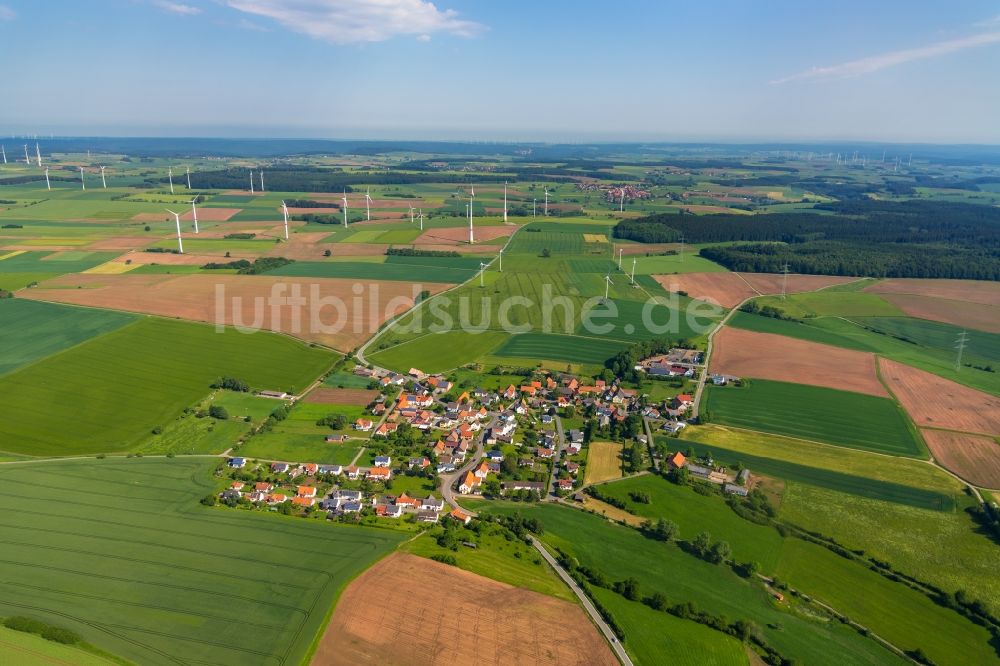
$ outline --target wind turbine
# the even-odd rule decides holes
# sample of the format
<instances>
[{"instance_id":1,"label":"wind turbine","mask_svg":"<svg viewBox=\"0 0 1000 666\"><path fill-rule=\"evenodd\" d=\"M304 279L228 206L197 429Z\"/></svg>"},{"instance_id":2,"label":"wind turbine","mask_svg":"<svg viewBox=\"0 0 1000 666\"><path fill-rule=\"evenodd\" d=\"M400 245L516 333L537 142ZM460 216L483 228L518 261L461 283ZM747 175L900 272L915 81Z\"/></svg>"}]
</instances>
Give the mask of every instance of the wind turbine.
<instances>
[{"instance_id":1,"label":"wind turbine","mask_svg":"<svg viewBox=\"0 0 1000 666\"><path fill-rule=\"evenodd\" d=\"M182 240L181 233L180 218L180 214L170 210L165 209L175 217L178 244L179 248L179 253L182 254L184 253Z\"/></svg>"},{"instance_id":2,"label":"wind turbine","mask_svg":"<svg viewBox=\"0 0 1000 666\"><path fill-rule=\"evenodd\" d=\"M423 223L424 217L421 209L420 208L419 213L420 230L423 231Z\"/></svg>"},{"instance_id":3,"label":"wind turbine","mask_svg":"<svg viewBox=\"0 0 1000 666\"><path fill-rule=\"evenodd\" d=\"M370 212L370 206L372 199L370 196L370 188L367 188L365 196L366 202L367 221L371 221Z\"/></svg>"},{"instance_id":4,"label":"wind turbine","mask_svg":"<svg viewBox=\"0 0 1000 666\"><path fill-rule=\"evenodd\" d=\"M536 216L537 198L533 198L533 200L532 217L535 218Z\"/></svg>"},{"instance_id":5,"label":"wind turbine","mask_svg":"<svg viewBox=\"0 0 1000 666\"><path fill-rule=\"evenodd\" d=\"M498 272L502 272L502 256L503 250L501 249L498 255L498 260L499 264L498 268Z\"/></svg>"},{"instance_id":6,"label":"wind turbine","mask_svg":"<svg viewBox=\"0 0 1000 666\"><path fill-rule=\"evenodd\" d=\"M82 190L86 189L84 177L84 170L83 166L79 166L80 173Z\"/></svg>"},{"instance_id":7,"label":"wind turbine","mask_svg":"<svg viewBox=\"0 0 1000 666\"><path fill-rule=\"evenodd\" d=\"M196 205L197 197L193 197L191 201L192 209L192 213L194 226L194 230L195 234L199 234L199 229L198 222Z\"/></svg>"},{"instance_id":8,"label":"wind turbine","mask_svg":"<svg viewBox=\"0 0 1000 666\"><path fill-rule=\"evenodd\" d=\"M24 144L25 160L26 164L30 166L30 159L28 153L28 148L27 144Z\"/></svg>"},{"instance_id":9,"label":"wind turbine","mask_svg":"<svg viewBox=\"0 0 1000 666\"><path fill-rule=\"evenodd\" d=\"M106 183L105 172L105 166L100 166L101 175L103 188L107 189Z\"/></svg>"},{"instance_id":10,"label":"wind turbine","mask_svg":"<svg viewBox=\"0 0 1000 666\"><path fill-rule=\"evenodd\" d=\"M36 153L37 165L40 169L42 165L42 164L39 145L36 141Z\"/></svg>"},{"instance_id":11,"label":"wind turbine","mask_svg":"<svg viewBox=\"0 0 1000 666\"><path fill-rule=\"evenodd\" d=\"M346 188L344 194L342 198L344 218L344 226L346 230L348 223L348 200L346 196Z\"/></svg>"},{"instance_id":12,"label":"wind turbine","mask_svg":"<svg viewBox=\"0 0 1000 666\"><path fill-rule=\"evenodd\" d=\"M0 152L2 152L3 163L7 165L7 160L4 146L0 146Z\"/></svg>"},{"instance_id":13,"label":"wind turbine","mask_svg":"<svg viewBox=\"0 0 1000 666\"><path fill-rule=\"evenodd\" d=\"M610 273L605 277L606 285L606 291L604 301L609 301L609 291L610 287L613 283L610 277Z\"/></svg>"},{"instance_id":14,"label":"wind turbine","mask_svg":"<svg viewBox=\"0 0 1000 666\"><path fill-rule=\"evenodd\" d=\"M411 204L409 207L410 219L412 225L414 221L414 208Z\"/></svg>"},{"instance_id":15,"label":"wind turbine","mask_svg":"<svg viewBox=\"0 0 1000 666\"><path fill-rule=\"evenodd\" d=\"M289 237L288 228L288 210L286 202L283 199L282 203L282 207L284 220L284 226L285 238L287 241Z\"/></svg>"},{"instance_id":16,"label":"wind turbine","mask_svg":"<svg viewBox=\"0 0 1000 666\"><path fill-rule=\"evenodd\" d=\"M505 181L504 186L504 198L503 215L503 219L504 223L508 223L508 212L507 189L507 181Z\"/></svg>"},{"instance_id":17,"label":"wind turbine","mask_svg":"<svg viewBox=\"0 0 1000 666\"><path fill-rule=\"evenodd\" d=\"M636 266L637 259L634 257L633 259L631 276L630 277L630 281L633 286L635 285L635 281L634 278Z\"/></svg>"},{"instance_id":18,"label":"wind turbine","mask_svg":"<svg viewBox=\"0 0 1000 666\"><path fill-rule=\"evenodd\" d=\"M469 227L469 243L470 245L474 244L473 219L472 214L472 204L470 199L470 202L467 206L468 217Z\"/></svg>"},{"instance_id":19,"label":"wind turbine","mask_svg":"<svg viewBox=\"0 0 1000 666\"><path fill-rule=\"evenodd\" d=\"M264 180L264 175L263 170L260 170L259 173L260 186L260 190L262 193L265 191Z\"/></svg>"},{"instance_id":20,"label":"wind turbine","mask_svg":"<svg viewBox=\"0 0 1000 666\"><path fill-rule=\"evenodd\" d=\"M480 276L481 288L485 287L484 286L484 274L487 264L481 261L480 264Z\"/></svg>"},{"instance_id":21,"label":"wind turbine","mask_svg":"<svg viewBox=\"0 0 1000 666\"><path fill-rule=\"evenodd\" d=\"M254 186L253 173L252 169L249 170L250 189L250 193L254 195Z\"/></svg>"},{"instance_id":22,"label":"wind turbine","mask_svg":"<svg viewBox=\"0 0 1000 666\"><path fill-rule=\"evenodd\" d=\"M45 167L45 175L47 187L48 190L51 190L51 187L49 177L49 167Z\"/></svg>"},{"instance_id":23,"label":"wind turbine","mask_svg":"<svg viewBox=\"0 0 1000 666\"><path fill-rule=\"evenodd\" d=\"M549 192L547 189L547 185L544 189L545 200L544 205L544 216L548 217L548 204Z\"/></svg>"},{"instance_id":24,"label":"wind turbine","mask_svg":"<svg viewBox=\"0 0 1000 666\"><path fill-rule=\"evenodd\" d=\"M623 212L624 202L625 196L625 192L624 185L621 189L620 202L620 212Z\"/></svg>"},{"instance_id":25,"label":"wind turbine","mask_svg":"<svg viewBox=\"0 0 1000 666\"><path fill-rule=\"evenodd\" d=\"M169 185L172 196L174 193L174 188L172 180L172 167L168 167L168 173Z\"/></svg>"},{"instance_id":26,"label":"wind turbine","mask_svg":"<svg viewBox=\"0 0 1000 666\"><path fill-rule=\"evenodd\" d=\"M187 187L190 191L191 187L190 175L190 171L189 167L186 166L186 175Z\"/></svg>"},{"instance_id":27,"label":"wind turbine","mask_svg":"<svg viewBox=\"0 0 1000 666\"><path fill-rule=\"evenodd\" d=\"M622 262L623 248L619 248L619 251L618 268L620 272L622 269Z\"/></svg>"}]
</instances>

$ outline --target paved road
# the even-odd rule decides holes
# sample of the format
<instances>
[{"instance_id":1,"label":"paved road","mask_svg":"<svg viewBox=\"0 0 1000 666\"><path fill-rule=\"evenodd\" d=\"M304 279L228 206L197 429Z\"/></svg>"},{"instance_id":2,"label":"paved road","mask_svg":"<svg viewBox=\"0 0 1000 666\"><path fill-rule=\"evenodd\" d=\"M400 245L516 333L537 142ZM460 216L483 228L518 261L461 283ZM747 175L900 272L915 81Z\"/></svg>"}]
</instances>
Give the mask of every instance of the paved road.
<instances>
[{"instance_id":1,"label":"paved road","mask_svg":"<svg viewBox=\"0 0 1000 666\"><path fill-rule=\"evenodd\" d=\"M693 420L698 418L701 400L703 393L706 380L709 374L709 363L711 354L713 350L713 340L716 333L721 330L726 323L745 303L758 297L759 293L753 296L745 299L731 309L722 319L719 323L709 334L707 338L706 350L703 361L703 367L699 374L698 382L691 410L690 418Z\"/></svg>"},{"instance_id":2,"label":"paved road","mask_svg":"<svg viewBox=\"0 0 1000 666\"><path fill-rule=\"evenodd\" d=\"M469 471L479 464L485 453L484 442L485 432L481 431L476 442L476 448L465 465L455 472L439 475L440 487L443 500L448 504L454 508L461 508L455 498L455 484L459 480ZM471 513L464 509L467 513Z\"/></svg>"},{"instance_id":3,"label":"paved road","mask_svg":"<svg viewBox=\"0 0 1000 666\"><path fill-rule=\"evenodd\" d=\"M579 599L584 608L598 628L602 632L621 663L625 666L633 666L633 663L610 627L601 616L587 595L559 563L555 560L535 537L531 536L532 544L560 577L570 588Z\"/></svg>"},{"instance_id":4,"label":"paved road","mask_svg":"<svg viewBox=\"0 0 1000 666\"><path fill-rule=\"evenodd\" d=\"M558 499L555 493L555 485L558 473L559 464L565 443L565 438L563 428L560 417L557 414L553 419L556 426L556 449L553 458L553 464L548 483L548 493L544 499L553 501Z\"/></svg>"}]
</instances>

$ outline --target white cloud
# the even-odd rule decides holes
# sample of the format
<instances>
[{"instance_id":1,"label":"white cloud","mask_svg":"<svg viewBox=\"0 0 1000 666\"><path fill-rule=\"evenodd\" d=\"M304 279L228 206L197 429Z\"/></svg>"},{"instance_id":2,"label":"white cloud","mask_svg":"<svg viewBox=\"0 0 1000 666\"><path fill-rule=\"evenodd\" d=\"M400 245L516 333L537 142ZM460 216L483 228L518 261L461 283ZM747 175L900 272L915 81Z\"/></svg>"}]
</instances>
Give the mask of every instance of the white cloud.
<instances>
[{"instance_id":1,"label":"white cloud","mask_svg":"<svg viewBox=\"0 0 1000 666\"><path fill-rule=\"evenodd\" d=\"M834 78L848 78L867 74L891 67L911 62L945 55L966 49L989 45L1000 42L1000 32L990 32L957 39L939 42L918 48L900 50L864 58L826 67L814 67L805 71L771 81L771 85L779 85L795 81Z\"/></svg>"},{"instance_id":2,"label":"white cloud","mask_svg":"<svg viewBox=\"0 0 1000 666\"><path fill-rule=\"evenodd\" d=\"M339 44L383 41L399 35L428 36L436 31L467 37L480 33L485 28L480 24L462 19L453 9L439 10L433 3L423 0L226 0L229 6L240 11L273 19L290 30Z\"/></svg>"},{"instance_id":3,"label":"white cloud","mask_svg":"<svg viewBox=\"0 0 1000 666\"><path fill-rule=\"evenodd\" d=\"M202 9L194 6L170 1L171 0L155 0L154 4L158 7L166 11L183 16L193 16L201 13Z\"/></svg>"},{"instance_id":4,"label":"white cloud","mask_svg":"<svg viewBox=\"0 0 1000 666\"><path fill-rule=\"evenodd\" d=\"M16 18L16 14L13 9L6 5L0 5L0 21L11 21Z\"/></svg>"}]
</instances>

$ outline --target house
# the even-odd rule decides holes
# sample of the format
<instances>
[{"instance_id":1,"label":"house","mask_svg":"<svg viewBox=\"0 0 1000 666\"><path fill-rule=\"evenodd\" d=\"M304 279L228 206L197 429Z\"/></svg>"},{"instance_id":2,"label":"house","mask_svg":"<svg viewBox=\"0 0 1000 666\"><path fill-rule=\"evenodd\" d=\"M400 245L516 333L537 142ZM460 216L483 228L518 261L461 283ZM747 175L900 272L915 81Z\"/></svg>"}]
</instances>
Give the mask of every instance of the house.
<instances>
[{"instance_id":1,"label":"house","mask_svg":"<svg viewBox=\"0 0 1000 666\"><path fill-rule=\"evenodd\" d=\"M472 518L471 516L460 509L456 508L447 515L452 519L457 521L464 525L468 525Z\"/></svg>"},{"instance_id":2,"label":"house","mask_svg":"<svg viewBox=\"0 0 1000 666\"><path fill-rule=\"evenodd\" d=\"M501 451L497 450L492 450L485 455L487 459L493 462L502 462L504 459L504 455Z\"/></svg>"},{"instance_id":3,"label":"house","mask_svg":"<svg viewBox=\"0 0 1000 666\"><path fill-rule=\"evenodd\" d=\"M572 490L574 486L574 483L572 479L557 479L557 488L560 490Z\"/></svg>"},{"instance_id":4,"label":"house","mask_svg":"<svg viewBox=\"0 0 1000 666\"><path fill-rule=\"evenodd\" d=\"M244 483L240 481L235 481L230 485L230 489L238 491L241 491L244 487Z\"/></svg>"},{"instance_id":5,"label":"house","mask_svg":"<svg viewBox=\"0 0 1000 666\"><path fill-rule=\"evenodd\" d=\"M312 498L316 497L317 492L315 486L298 486L297 491L297 496L307 498Z\"/></svg>"},{"instance_id":6,"label":"house","mask_svg":"<svg viewBox=\"0 0 1000 666\"><path fill-rule=\"evenodd\" d=\"M423 470L430 466L430 460L425 457L413 457L408 460L407 465L409 469L419 469Z\"/></svg>"},{"instance_id":7,"label":"house","mask_svg":"<svg viewBox=\"0 0 1000 666\"><path fill-rule=\"evenodd\" d=\"M372 420L364 418L358 418L354 425L354 429L363 432L368 432L373 428L373 424Z\"/></svg>"},{"instance_id":8,"label":"house","mask_svg":"<svg viewBox=\"0 0 1000 666\"><path fill-rule=\"evenodd\" d=\"M427 511L431 510L435 511L439 511L443 509L444 505L443 499L436 498L432 495L431 495L421 500L420 509Z\"/></svg>"},{"instance_id":9,"label":"house","mask_svg":"<svg viewBox=\"0 0 1000 666\"><path fill-rule=\"evenodd\" d=\"M552 423L553 421L553 416L552 416L548 414L543 414L540 419L542 424L543 424L547 425Z\"/></svg>"},{"instance_id":10,"label":"house","mask_svg":"<svg viewBox=\"0 0 1000 666\"><path fill-rule=\"evenodd\" d=\"M747 487L731 483L724 483L723 489L725 493L739 496L746 497L749 491Z\"/></svg>"},{"instance_id":11,"label":"house","mask_svg":"<svg viewBox=\"0 0 1000 666\"><path fill-rule=\"evenodd\" d=\"M462 494L471 494L476 492L480 486L482 482L481 478L477 477L472 471L466 473L465 477L458 487L459 492Z\"/></svg>"},{"instance_id":12,"label":"house","mask_svg":"<svg viewBox=\"0 0 1000 666\"><path fill-rule=\"evenodd\" d=\"M269 494L261 491L255 491L248 494L247 498L250 502L257 503L264 502L268 495Z\"/></svg>"},{"instance_id":13,"label":"house","mask_svg":"<svg viewBox=\"0 0 1000 666\"><path fill-rule=\"evenodd\" d=\"M242 498L242 493L236 489L230 488L220 493L220 498L224 500L238 500Z\"/></svg>"},{"instance_id":14,"label":"house","mask_svg":"<svg viewBox=\"0 0 1000 666\"><path fill-rule=\"evenodd\" d=\"M351 466L346 469L346 473L349 479L353 480L357 480L363 475L363 471L359 467L355 466Z\"/></svg>"},{"instance_id":15,"label":"house","mask_svg":"<svg viewBox=\"0 0 1000 666\"><path fill-rule=\"evenodd\" d=\"M363 495L362 491L358 490L348 490L340 489L342 490L332 491L330 497L342 500L342 501L361 502Z\"/></svg>"},{"instance_id":16,"label":"house","mask_svg":"<svg viewBox=\"0 0 1000 666\"><path fill-rule=\"evenodd\" d=\"M341 512L345 513L359 513L363 508L361 502L344 502L340 507Z\"/></svg>"},{"instance_id":17,"label":"house","mask_svg":"<svg viewBox=\"0 0 1000 666\"><path fill-rule=\"evenodd\" d=\"M391 456L377 456L372 460L375 467L387 468L391 466Z\"/></svg>"},{"instance_id":18,"label":"house","mask_svg":"<svg viewBox=\"0 0 1000 666\"><path fill-rule=\"evenodd\" d=\"M506 492L527 490L537 492L540 494L545 494L545 484L541 482L514 480L502 484L502 489Z\"/></svg>"},{"instance_id":19,"label":"house","mask_svg":"<svg viewBox=\"0 0 1000 666\"><path fill-rule=\"evenodd\" d=\"M693 398L688 394L680 394L671 400L671 407L676 410L686 410L693 402Z\"/></svg>"},{"instance_id":20,"label":"house","mask_svg":"<svg viewBox=\"0 0 1000 666\"><path fill-rule=\"evenodd\" d=\"M554 457L555 452L552 448L542 447L538 447L536 450L536 457L548 459Z\"/></svg>"},{"instance_id":21,"label":"house","mask_svg":"<svg viewBox=\"0 0 1000 666\"><path fill-rule=\"evenodd\" d=\"M474 470L474 474L477 478L482 479L486 478L489 473L489 465L485 462L481 462L479 466Z\"/></svg>"},{"instance_id":22,"label":"house","mask_svg":"<svg viewBox=\"0 0 1000 666\"><path fill-rule=\"evenodd\" d=\"M579 473L580 465L577 463L568 461L564 463L564 467L568 473L575 476Z\"/></svg>"},{"instance_id":23,"label":"house","mask_svg":"<svg viewBox=\"0 0 1000 666\"><path fill-rule=\"evenodd\" d=\"M228 462L228 467L236 469L242 469L246 464L246 460L240 457L238 458L230 458Z\"/></svg>"},{"instance_id":24,"label":"house","mask_svg":"<svg viewBox=\"0 0 1000 666\"><path fill-rule=\"evenodd\" d=\"M338 476L343 473L343 467L340 465L321 465L318 469L318 474L326 474Z\"/></svg>"},{"instance_id":25,"label":"house","mask_svg":"<svg viewBox=\"0 0 1000 666\"><path fill-rule=\"evenodd\" d=\"M280 504L285 502L288 498L283 494L279 494L271 493L266 496L266 500L267 504L272 505Z\"/></svg>"},{"instance_id":26,"label":"house","mask_svg":"<svg viewBox=\"0 0 1000 666\"><path fill-rule=\"evenodd\" d=\"M284 473L288 472L289 468L289 464L282 462L273 462L270 467L272 473Z\"/></svg>"},{"instance_id":27,"label":"house","mask_svg":"<svg viewBox=\"0 0 1000 666\"><path fill-rule=\"evenodd\" d=\"M439 523L439 518L437 511L418 511L416 515L416 521L424 523Z\"/></svg>"},{"instance_id":28,"label":"house","mask_svg":"<svg viewBox=\"0 0 1000 666\"><path fill-rule=\"evenodd\" d=\"M254 492L270 493L274 490L274 486L267 482L257 482L254 486Z\"/></svg>"},{"instance_id":29,"label":"house","mask_svg":"<svg viewBox=\"0 0 1000 666\"><path fill-rule=\"evenodd\" d=\"M582 430L576 429L571 429L569 432L569 436L570 442L575 444L577 443L582 445L584 441L584 434Z\"/></svg>"},{"instance_id":30,"label":"house","mask_svg":"<svg viewBox=\"0 0 1000 666\"><path fill-rule=\"evenodd\" d=\"M533 469L535 465L535 461L531 458L519 458L518 463L518 468L526 468Z\"/></svg>"},{"instance_id":31,"label":"house","mask_svg":"<svg viewBox=\"0 0 1000 666\"><path fill-rule=\"evenodd\" d=\"M373 467L367 471L366 478L372 480L376 480L385 481L391 479L392 473L388 467Z\"/></svg>"},{"instance_id":32,"label":"house","mask_svg":"<svg viewBox=\"0 0 1000 666\"><path fill-rule=\"evenodd\" d=\"M376 504L375 509L376 515L383 517L394 518L399 518L403 513L403 507L396 504Z\"/></svg>"},{"instance_id":33,"label":"house","mask_svg":"<svg viewBox=\"0 0 1000 666\"><path fill-rule=\"evenodd\" d=\"M340 434L333 434L325 436L325 443L333 443L340 444L346 442L348 438L346 435Z\"/></svg>"},{"instance_id":34,"label":"house","mask_svg":"<svg viewBox=\"0 0 1000 666\"><path fill-rule=\"evenodd\" d=\"M565 450L568 455L575 455L579 453L582 449L582 443L578 442L570 442L565 446Z\"/></svg>"},{"instance_id":35,"label":"house","mask_svg":"<svg viewBox=\"0 0 1000 666\"><path fill-rule=\"evenodd\" d=\"M422 503L421 500L411 497L408 494L404 493L395 499L394 504L403 508L407 508L416 509L420 508Z\"/></svg>"},{"instance_id":36,"label":"house","mask_svg":"<svg viewBox=\"0 0 1000 666\"><path fill-rule=\"evenodd\" d=\"M387 422L380 425L376 430L373 436L386 438L397 431L399 427L399 423L391 423Z\"/></svg>"},{"instance_id":37,"label":"house","mask_svg":"<svg viewBox=\"0 0 1000 666\"><path fill-rule=\"evenodd\" d=\"M255 394L259 397L275 399L284 399L288 398L288 393L280 391L263 390Z\"/></svg>"},{"instance_id":38,"label":"house","mask_svg":"<svg viewBox=\"0 0 1000 666\"><path fill-rule=\"evenodd\" d=\"M315 503L315 498L313 497L296 496L292 499L292 503L297 506L308 507L312 507Z\"/></svg>"},{"instance_id":39,"label":"house","mask_svg":"<svg viewBox=\"0 0 1000 666\"><path fill-rule=\"evenodd\" d=\"M453 461L451 456L443 456L439 462L437 466L436 470L439 474L452 472L458 469Z\"/></svg>"},{"instance_id":40,"label":"house","mask_svg":"<svg viewBox=\"0 0 1000 666\"><path fill-rule=\"evenodd\" d=\"M682 452L676 452L668 458L667 462L671 469L679 469L685 466L686 462L686 458Z\"/></svg>"},{"instance_id":41,"label":"house","mask_svg":"<svg viewBox=\"0 0 1000 666\"><path fill-rule=\"evenodd\" d=\"M302 467L305 473L306 474L311 476L316 474L318 470L318 465L314 463L305 463Z\"/></svg>"},{"instance_id":42,"label":"house","mask_svg":"<svg viewBox=\"0 0 1000 666\"><path fill-rule=\"evenodd\" d=\"M672 434L678 432L687 426L686 422L680 421L670 421L665 423L662 427L663 430L667 432Z\"/></svg>"}]
</instances>

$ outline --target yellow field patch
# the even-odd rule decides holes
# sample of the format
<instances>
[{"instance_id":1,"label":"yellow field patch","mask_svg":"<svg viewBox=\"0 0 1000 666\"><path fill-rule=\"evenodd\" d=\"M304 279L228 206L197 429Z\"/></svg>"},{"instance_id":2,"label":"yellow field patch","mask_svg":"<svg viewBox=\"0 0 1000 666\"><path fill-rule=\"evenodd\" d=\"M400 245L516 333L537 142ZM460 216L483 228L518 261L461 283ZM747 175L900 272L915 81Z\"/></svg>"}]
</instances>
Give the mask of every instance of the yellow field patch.
<instances>
[{"instance_id":1,"label":"yellow field patch","mask_svg":"<svg viewBox=\"0 0 1000 666\"><path fill-rule=\"evenodd\" d=\"M601 234L583 234L585 242L590 243L608 243L607 235Z\"/></svg>"},{"instance_id":2,"label":"yellow field patch","mask_svg":"<svg viewBox=\"0 0 1000 666\"><path fill-rule=\"evenodd\" d=\"M126 273L136 268L141 264L126 264L125 262L113 260L86 270L82 273L112 275Z\"/></svg>"},{"instance_id":3,"label":"yellow field patch","mask_svg":"<svg viewBox=\"0 0 1000 666\"><path fill-rule=\"evenodd\" d=\"M621 465L622 444L606 442L594 442L590 444L585 473L584 483L588 484L620 478L622 476Z\"/></svg>"},{"instance_id":4,"label":"yellow field patch","mask_svg":"<svg viewBox=\"0 0 1000 666\"><path fill-rule=\"evenodd\" d=\"M0 254L0 261L14 257L24 253L24 250L15 251L9 252L5 254Z\"/></svg>"},{"instance_id":5,"label":"yellow field patch","mask_svg":"<svg viewBox=\"0 0 1000 666\"><path fill-rule=\"evenodd\" d=\"M768 198L773 199L779 200L784 198L784 191L769 191L765 194L767 194Z\"/></svg>"},{"instance_id":6,"label":"yellow field patch","mask_svg":"<svg viewBox=\"0 0 1000 666\"><path fill-rule=\"evenodd\" d=\"M22 245L38 246L42 247L51 246L78 246L85 245L93 241L92 239L80 238L38 238L34 239L27 239L18 243Z\"/></svg>"}]
</instances>

